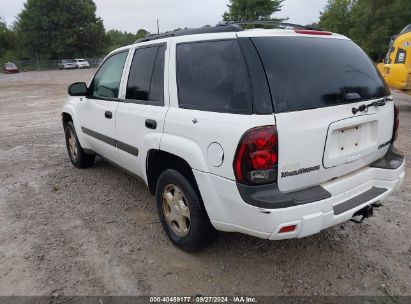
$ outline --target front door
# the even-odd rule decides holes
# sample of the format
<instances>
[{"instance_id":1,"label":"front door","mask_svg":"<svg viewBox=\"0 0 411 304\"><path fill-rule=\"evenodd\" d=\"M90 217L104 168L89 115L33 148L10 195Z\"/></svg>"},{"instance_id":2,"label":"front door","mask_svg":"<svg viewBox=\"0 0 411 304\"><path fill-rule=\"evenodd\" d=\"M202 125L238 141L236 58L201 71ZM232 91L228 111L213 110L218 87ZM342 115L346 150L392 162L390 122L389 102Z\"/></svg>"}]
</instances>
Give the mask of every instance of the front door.
<instances>
[{"instance_id":1,"label":"front door","mask_svg":"<svg viewBox=\"0 0 411 304\"><path fill-rule=\"evenodd\" d=\"M115 135L116 119L116 112L119 102L118 96L119 94L121 81L126 60L129 51L124 51L110 56L103 64L97 72L89 88L90 92L88 97L84 98L79 109L81 129L88 141L91 148L98 154L118 164L119 160L116 145Z\"/></svg>"}]
</instances>

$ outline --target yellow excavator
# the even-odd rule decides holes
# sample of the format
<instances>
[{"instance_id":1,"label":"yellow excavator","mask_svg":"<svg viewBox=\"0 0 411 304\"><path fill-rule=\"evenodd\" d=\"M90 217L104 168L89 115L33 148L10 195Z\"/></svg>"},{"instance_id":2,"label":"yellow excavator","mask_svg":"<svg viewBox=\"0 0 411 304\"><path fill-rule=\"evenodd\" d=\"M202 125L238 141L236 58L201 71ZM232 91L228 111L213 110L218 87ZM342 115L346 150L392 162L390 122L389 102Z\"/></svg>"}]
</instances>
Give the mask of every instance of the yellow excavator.
<instances>
[{"instance_id":1,"label":"yellow excavator","mask_svg":"<svg viewBox=\"0 0 411 304\"><path fill-rule=\"evenodd\" d=\"M401 31L400 34L392 37L390 42L389 49L383 63L378 64L378 68L390 87L402 90L411 90L411 23Z\"/></svg>"}]
</instances>

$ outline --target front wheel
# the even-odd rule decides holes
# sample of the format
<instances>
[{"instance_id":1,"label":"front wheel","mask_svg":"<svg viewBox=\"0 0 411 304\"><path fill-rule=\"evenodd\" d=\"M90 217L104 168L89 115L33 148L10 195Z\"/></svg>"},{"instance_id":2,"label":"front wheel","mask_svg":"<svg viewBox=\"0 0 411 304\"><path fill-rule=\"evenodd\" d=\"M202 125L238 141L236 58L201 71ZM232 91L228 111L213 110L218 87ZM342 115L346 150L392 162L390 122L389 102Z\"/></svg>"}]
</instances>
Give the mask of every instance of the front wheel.
<instances>
[{"instance_id":1,"label":"front wheel","mask_svg":"<svg viewBox=\"0 0 411 304\"><path fill-rule=\"evenodd\" d=\"M66 125L65 128L66 145L70 159L73 165L78 168L86 168L90 167L94 164L95 160L95 155L87 154L81 146L79 141L75 130L74 125L70 120Z\"/></svg>"},{"instance_id":2,"label":"front wheel","mask_svg":"<svg viewBox=\"0 0 411 304\"><path fill-rule=\"evenodd\" d=\"M181 174L175 170L170 169L163 172L158 180L156 188L156 194L157 208L161 223L167 235L171 242L184 251L191 252L196 252L206 248L216 239L218 235L217 231L213 228L201 201L201 197L197 193L190 182Z\"/></svg>"}]
</instances>

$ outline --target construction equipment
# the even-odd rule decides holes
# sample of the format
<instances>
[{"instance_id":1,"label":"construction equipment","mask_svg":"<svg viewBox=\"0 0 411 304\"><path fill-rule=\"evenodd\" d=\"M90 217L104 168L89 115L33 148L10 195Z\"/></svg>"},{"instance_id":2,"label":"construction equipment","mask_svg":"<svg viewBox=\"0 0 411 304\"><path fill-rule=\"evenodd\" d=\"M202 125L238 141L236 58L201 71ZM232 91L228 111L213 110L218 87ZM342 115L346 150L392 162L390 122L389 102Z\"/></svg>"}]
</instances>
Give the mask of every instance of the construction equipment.
<instances>
[{"instance_id":1,"label":"construction equipment","mask_svg":"<svg viewBox=\"0 0 411 304\"><path fill-rule=\"evenodd\" d=\"M389 86L401 90L411 90L411 23L401 31L400 34L392 37L390 42L389 49L383 63L378 64L378 68L382 74Z\"/></svg>"}]
</instances>

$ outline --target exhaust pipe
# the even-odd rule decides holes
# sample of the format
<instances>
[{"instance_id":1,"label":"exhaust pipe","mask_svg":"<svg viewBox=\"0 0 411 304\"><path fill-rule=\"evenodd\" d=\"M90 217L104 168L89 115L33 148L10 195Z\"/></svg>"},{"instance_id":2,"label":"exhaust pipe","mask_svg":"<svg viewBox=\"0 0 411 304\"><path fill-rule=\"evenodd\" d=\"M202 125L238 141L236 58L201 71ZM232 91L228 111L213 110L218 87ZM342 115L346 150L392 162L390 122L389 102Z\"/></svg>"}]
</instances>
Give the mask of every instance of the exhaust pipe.
<instances>
[{"instance_id":1,"label":"exhaust pipe","mask_svg":"<svg viewBox=\"0 0 411 304\"><path fill-rule=\"evenodd\" d=\"M374 207L371 205L369 205L361 209L354 213L353 218L350 220L352 221L359 224L360 223L362 223L365 218L369 218L373 216L374 212ZM362 219L358 220L354 218L358 216L361 216L361 218Z\"/></svg>"},{"instance_id":2,"label":"exhaust pipe","mask_svg":"<svg viewBox=\"0 0 411 304\"><path fill-rule=\"evenodd\" d=\"M362 209L361 209L354 214L354 217L359 216L363 216L365 218L369 218L373 216L373 213L374 207L370 205L368 206L367 206Z\"/></svg>"}]
</instances>

